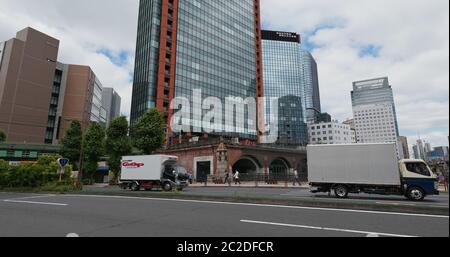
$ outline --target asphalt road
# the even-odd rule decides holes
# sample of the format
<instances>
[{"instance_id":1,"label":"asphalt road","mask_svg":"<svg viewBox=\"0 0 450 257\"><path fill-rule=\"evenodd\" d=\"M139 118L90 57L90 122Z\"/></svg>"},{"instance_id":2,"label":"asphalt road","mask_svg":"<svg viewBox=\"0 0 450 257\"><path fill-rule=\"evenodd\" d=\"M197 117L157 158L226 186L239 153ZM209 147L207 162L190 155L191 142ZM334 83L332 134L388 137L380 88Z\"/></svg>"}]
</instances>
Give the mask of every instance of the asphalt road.
<instances>
[{"instance_id":1,"label":"asphalt road","mask_svg":"<svg viewBox=\"0 0 450 257\"><path fill-rule=\"evenodd\" d=\"M110 196L64 195L44 195L0 193L0 236L63 237L70 234L85 237L95 237L100 236L113 237L117 236L176 237L328 237L404 236L441 237L449 237L449 216L440 216L348 210L340 210L298 207L245 204L162 199L117 197Z\"/></svg>"},{"instance_id":2,"label":"asphalt road","mask_svg":"<svg viewBox=\"0 0 450 257\"><path fill-rule=\"evenodd\" d=\"M326 194L314 194L310 193L309 189L300 188L296 189L272 188L264 188L214 187L189 187L180 194L188 196L225 197L236 197L261 198L279 200L299 200L303 199L308 200L323 200L340 203L345 202L354 202L374 204L385 204L404 205L411 206L416 205L434 207L449 207L449 193L444 193L439 196L429 196L422 202L412 202L401 196L386 196L361 194L359 195L350 195L349 199L336 199L333 194L331 197ZM85 190L86 193L99 193L104 192L109 194L120 193L124 193L124 191L117 187L108 187L106 188L90 188ZM142 191L138 193L150 196L159 192L148 192ZM131 195L135 192L127 192Z\"/></svg>"}]
</instances>

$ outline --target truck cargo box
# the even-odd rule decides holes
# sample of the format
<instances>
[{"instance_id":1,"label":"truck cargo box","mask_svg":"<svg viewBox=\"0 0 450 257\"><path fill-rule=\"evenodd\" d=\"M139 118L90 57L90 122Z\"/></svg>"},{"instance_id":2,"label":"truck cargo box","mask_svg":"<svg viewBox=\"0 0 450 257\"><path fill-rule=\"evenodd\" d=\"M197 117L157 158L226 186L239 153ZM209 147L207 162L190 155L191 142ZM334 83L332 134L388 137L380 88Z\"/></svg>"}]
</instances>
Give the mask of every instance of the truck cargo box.
<instances>
[{"instance_id":1,"label":"truck cargo box","mask_svg":"<svg viewBox=\"0 0 450 257\"><path fill-rule=\"evenodd\" d=\"M310 145L307 149L309 182L313 184L327 183L338 184L380 185L381 186L401 186L401 179L397 155L396 144L350 144L348 145Z\"/></svg>"},{"instance_id":2,"label":"truck cargo box","mask_svg":"<svg viewBox=\"0 0 450 257\"><path fill-rule=\"evenodd\" d=\"M172 165L176 164L178 158L174 156L158 155L153 155L149 156L124 156L122 160L121 181L156 181L161 180L164 170L167 165Z\"/></svg>"}]
</instances>

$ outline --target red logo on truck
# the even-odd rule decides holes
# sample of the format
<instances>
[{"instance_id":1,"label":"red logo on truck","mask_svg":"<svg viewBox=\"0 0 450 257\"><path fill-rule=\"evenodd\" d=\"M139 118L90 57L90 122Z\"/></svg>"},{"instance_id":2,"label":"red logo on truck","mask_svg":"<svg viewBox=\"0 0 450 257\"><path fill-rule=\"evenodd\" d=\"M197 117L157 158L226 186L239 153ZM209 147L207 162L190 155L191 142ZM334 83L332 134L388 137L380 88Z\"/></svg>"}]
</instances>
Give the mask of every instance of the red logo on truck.
<instances>
[{"instance_id":1,"label":"red logo on truck","mask_svg":"<svg viewBox=\"0 0 450 257\"><path fill-rule=\"evenodd\" d=\"M122 163L123 167L138 168L143 167L144 165L144 163L131 162L127 161Z\"/></svg>"}]
</instances>

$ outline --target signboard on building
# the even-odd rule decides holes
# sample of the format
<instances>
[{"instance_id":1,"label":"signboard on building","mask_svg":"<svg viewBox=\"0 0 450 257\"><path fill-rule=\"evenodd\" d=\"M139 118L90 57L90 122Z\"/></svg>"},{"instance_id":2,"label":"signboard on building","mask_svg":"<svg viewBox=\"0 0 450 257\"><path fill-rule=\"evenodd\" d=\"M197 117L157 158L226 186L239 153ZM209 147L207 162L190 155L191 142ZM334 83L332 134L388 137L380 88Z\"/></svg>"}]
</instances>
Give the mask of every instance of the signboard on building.
<instances>
[{"instance_id":1,"label":"signboard on building","mask_svg":"<svg viewBox=\"0 0 450 257\"><path fill-rule=\"evenodd\" d=\"M1 70L3 58L4 52L6 46L6 42L0 42L0 70Z\"/></svg>"},{"instance_id":2,"label":"signboard on building","mask_svg":"<svg viewBox=\"0 0 450 257\"><path fill-rule=\"evenodd\" d=\"M301 43L301 38L299 34L289 32L271 31L264 31L266 30L262 31L262 39L265 40L270 40L279 41L290 42Z\"/></svg>"}]
</instances>

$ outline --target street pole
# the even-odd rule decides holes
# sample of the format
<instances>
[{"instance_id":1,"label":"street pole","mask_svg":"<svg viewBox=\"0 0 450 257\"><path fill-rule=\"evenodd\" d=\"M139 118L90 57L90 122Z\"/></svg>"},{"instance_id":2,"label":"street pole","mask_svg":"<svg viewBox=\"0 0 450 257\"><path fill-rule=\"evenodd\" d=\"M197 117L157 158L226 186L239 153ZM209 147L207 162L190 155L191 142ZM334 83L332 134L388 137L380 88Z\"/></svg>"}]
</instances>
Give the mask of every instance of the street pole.
<instances>
[{"instance_id":1,"label":"street pole","mask_svg":"<svg viewBox=\"0 0 450 257\"><path fill-rule=\"evenodd\" d=\"M79 166L79 172L78 176L79 182L82 186L83 176L83 167L82 167L84 163L83 160L83 154L84 156L83 148L84 150L83 143L83 139L82 142L80 151Z\"/></svg>"}]
</instances>

